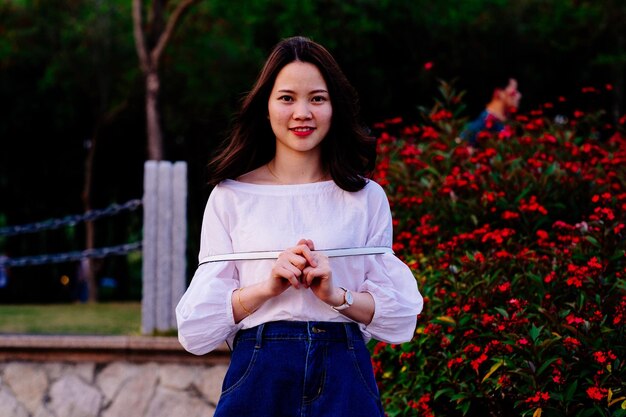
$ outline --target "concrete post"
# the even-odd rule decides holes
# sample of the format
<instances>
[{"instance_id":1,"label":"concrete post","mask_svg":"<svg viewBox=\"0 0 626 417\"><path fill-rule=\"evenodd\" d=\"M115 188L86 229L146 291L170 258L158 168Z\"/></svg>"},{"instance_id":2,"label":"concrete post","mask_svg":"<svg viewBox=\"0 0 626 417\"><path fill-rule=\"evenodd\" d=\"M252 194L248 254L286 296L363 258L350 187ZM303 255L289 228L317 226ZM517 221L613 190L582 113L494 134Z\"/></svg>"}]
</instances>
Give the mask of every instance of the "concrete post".
<instances>
[{"instance_id":1,"label":"concrete post","mask_svg":"<svg viewBox=\"0 0 626 417\"><path fill-rule=\"evenodd\" d=\"M142 307L142 334L150 334L155 331L166 332L176 327L174 309L186 287L186 242L187 166L185 162L172 163L164 161L149 161L145 163L144 194L143 286Z\"/></svg>"},{"instance_id":2,"label":"concrete post","mask_svg":"<svg viewBox=\"0 0 626 417\"><path fill-rule=\"evenodd\" d=\"M158 212L157 210L158 176L157 168L159 164L155 161L147 161L144 166L143 222L142 267L142 309L141 330L142 334L151 334L154 330L156 326L156 260L157 256L156 251Z\"/></svg>"},{"instance_id":3,"label":"concrete post","mask_svg":"<svg viewBox=\"0 0 626 417\"><path fill-rule=\"evenodd\" d=\"M159 331L166 331L170 329L171 315L170 311L171 303L172 257L172 221L173 217L172 203L173 199L172 186L172 163L165 161L160 161L158 168L158 201L157 246L157 250L156 293L156 329Z\"/></svg>"},{"instance_id":4,"label":"concrete post","mask_svg":"<svg viewBox=\"0 0 626 417\"><path fill-rule=\"evenodd\" d=\"M171 328L176 328L177 324L174 310L183 294L186 289L186 251L187 229L186 207L187 205L187 163L178 161L173 165L173 210L172 233L172 268L171 291L171 320L170 324Z\"/></svg>"}]
</instances>

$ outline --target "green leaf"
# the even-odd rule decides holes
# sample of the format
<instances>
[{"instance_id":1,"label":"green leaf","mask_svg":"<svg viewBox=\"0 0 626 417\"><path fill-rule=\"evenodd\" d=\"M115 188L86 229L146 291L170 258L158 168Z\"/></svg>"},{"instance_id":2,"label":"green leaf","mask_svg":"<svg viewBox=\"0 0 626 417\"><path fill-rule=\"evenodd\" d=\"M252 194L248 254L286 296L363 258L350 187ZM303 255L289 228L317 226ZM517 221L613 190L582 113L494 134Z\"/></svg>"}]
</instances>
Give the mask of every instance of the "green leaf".
<instances>
[{"instance_id":1,"label":"green leaf","mask_svg":"<svg viewBox=\"0 0 626 417\"><path fill-rule=\"evenodd\" d=\"M471 405L471 403L469 402L465 402L459 407L463 414L463 415L467 415L468 412Z\"/></svg>"},{"instance_id":2,"label":"green leaf","mask_svg":"<svg viewBox=\"0 0 626 417\"><path fill-rule=\"evenodd\" d=\"M529 333L534 343L535 342L536 342L544 326L536 327L533 323Z\"/></svg>"},{"instance_id":3,"label":"green leaf","mask_svg":"<svg viewBox=\"0 0 626 417\"><path fill-rule=\"evenodd\" d=\"M495 307L494 309L500 313L504 318L508 319L509 317L509 316L508 312L504 309L500 307Z\"/></svg>"},{"instance_id":4,"label":"green leaf","mask_svg":"<svg viewBox=\"0 0 626 417\"><path fill-rule=\"evenodd\" d=\"M571 401L575 394L578 386L578 381L576 380L571 384L569 385L565 393L564 398L564 402L568 403Z\"/></svg>"},{"instance_id":5,"label":"green leaf","mask_svg":"<svg viewBox=\"0 0 626 417\"><path fill-rule=\"evenodd\" d=\"M545 362L541 365L537 371L537 375L541 375L550 365L559 359L560 358L553 358Z\"/></svg>"},{"instance_id":6,"label":"green leaf","mask_svg":"<svg viewBox=\"0 0 626 417\"><path fill-rule=\"evenodd\" d=\"M515 204L518 205L521 200L528 194L532 191L532 185L533 184L529 185L515 198Z\"/></svg>"},{"instance_id":7,"label":"green leaf","mask_svg":"<svg viewBox=\"0 0 626 417\"><path fill-rule=\"evenodd\" d=\"M460 403L464 400L468 398L468 393L464 392L460 392L460 393L455 394L450 397L450 401L457 401L455 402Z\"/></svg>"},{"instance_id":8,"label":"green leaf","mask_svg":"<svg viewBox=\"0 0 626 417\"><path fill-rule=\"evenodd\" d=\"M455 392L453 390L449 388L445 388L436 392L433 397L434 400L437 400L440 396L445 394L448 395Z\"/></svg>"},{"instance_id":9,"label":"green leaf","mask_svg":"<svg viewBox=\"0 0 626 417\"><path fill-rule=\"evenodd\" d=\"M483 378L481 382L485 382L492 374L504 364L504 362L502 359L494 364Z\"/></svg>"},{"instance_id":10,"label":"green leaf","mask_svg":"<svg viewBox=\"0 0 626 417\"><path fill-rule=\"evenodd\" d=\"M586 238L585 239L593 245L598 248L601 248L601 246L597 239L596 240L593 236L588 235L584 237Z\"/></svg>"}]
</instances>

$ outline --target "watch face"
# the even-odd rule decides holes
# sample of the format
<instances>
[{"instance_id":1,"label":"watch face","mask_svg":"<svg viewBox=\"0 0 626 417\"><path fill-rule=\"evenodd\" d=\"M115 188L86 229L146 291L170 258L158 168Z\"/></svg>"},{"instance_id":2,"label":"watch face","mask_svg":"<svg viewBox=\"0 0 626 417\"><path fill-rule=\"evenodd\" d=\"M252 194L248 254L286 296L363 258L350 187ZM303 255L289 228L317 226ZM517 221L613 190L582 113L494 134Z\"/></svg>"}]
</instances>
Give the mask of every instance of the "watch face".
<instances>
[{"instance_id":1,"label":"watch face","mask_svg":"<svg viewBox=\"0 0 626 417\"><path fill-rule=\"evenodd\" d=\"M345 298L346 304L351 305L353 304L353 296L351 291L346 291L345 296Z\"/></svg>"}]
</instances>

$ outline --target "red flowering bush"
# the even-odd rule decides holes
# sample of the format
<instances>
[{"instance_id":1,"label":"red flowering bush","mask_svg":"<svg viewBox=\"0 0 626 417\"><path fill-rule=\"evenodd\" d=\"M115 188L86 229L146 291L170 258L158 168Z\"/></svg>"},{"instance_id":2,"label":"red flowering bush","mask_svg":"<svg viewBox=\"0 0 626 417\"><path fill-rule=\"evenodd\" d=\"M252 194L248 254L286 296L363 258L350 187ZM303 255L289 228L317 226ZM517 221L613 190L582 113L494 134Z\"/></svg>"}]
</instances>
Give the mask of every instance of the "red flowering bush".
<instances>
[{"instance_id":1,"label":"red flowering bush","mask_svg":"<svg viewBox=\"0 0 626 417\"><path fill-rule=\"evenodd\" d=\"M420 123L406 125L395 119L377 125L379 160L374 179L386 188L394 216L395 235L394 250L413 270L426 301L412 342L403 345L373 344L374 365L388 416L626 416L626 252L626 140L623 117L619 126L597 126L599 113L577 113L571 117L548 117L544 109L517 115L502 133L480 133L475 150L457 138L466 120L459 117L463 99L450 84L441 83L442 97ZM599 127L613 134L602 139L597 135Z\"/></svg>"}]
</instances>

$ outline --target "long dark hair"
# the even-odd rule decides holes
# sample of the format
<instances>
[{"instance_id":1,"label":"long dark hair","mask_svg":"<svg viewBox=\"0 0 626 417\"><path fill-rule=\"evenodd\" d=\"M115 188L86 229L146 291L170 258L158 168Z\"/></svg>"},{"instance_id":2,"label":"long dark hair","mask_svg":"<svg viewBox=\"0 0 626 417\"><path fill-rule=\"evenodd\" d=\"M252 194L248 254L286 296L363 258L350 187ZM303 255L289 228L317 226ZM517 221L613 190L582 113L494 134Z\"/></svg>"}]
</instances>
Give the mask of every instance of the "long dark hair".
<instances>
[{"instance_id":1,"label":"long dark hair","mask_svg":"<svg viewBox=\"0 0 626 417\"><path fill-rule=\"evenodd\" d=\"M287 65L295 61L307 62L316 66L321 73L328 87L333 112L330 130L321 145L322 162L336 184L346 191L358 191L365 186L367 178L374 168L376 156L375 138L369 136L368 131L359 121L359 107L357 94L330 53L322 46L304 37L291 37L283 40L274 47L259 75L252 89L244 98L230 135L209 163L209 184L214 185L225 179L232 179L268 163L275 155L275 137L267 117L269 97L278 73Z\"/></svg>"}]
</instances>

